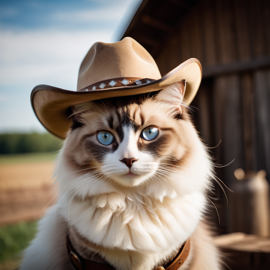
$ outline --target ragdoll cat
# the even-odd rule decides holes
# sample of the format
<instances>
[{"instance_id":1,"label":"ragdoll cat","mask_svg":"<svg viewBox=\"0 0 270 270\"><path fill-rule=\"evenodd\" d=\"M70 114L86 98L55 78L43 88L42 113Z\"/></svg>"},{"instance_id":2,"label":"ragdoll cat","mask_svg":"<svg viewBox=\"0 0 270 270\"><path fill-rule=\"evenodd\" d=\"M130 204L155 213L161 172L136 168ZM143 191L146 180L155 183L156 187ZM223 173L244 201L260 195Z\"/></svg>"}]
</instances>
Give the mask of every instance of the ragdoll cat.
<instances>
[{"instance_id":1,"label":"ragdoll cat","mask_svg":"<svg viewBox=\"0 0 270 270\"><path fill-rule=\"evenodd\" d=\"M209 231L202 218L207 206L206 193L211 187L212 164L206 150L190 120L187 107L183 102L185 83L180 81L158 92L86 102L73 106L73 123L59 156L56 171L56 176L60 187L58 203L48 211L44 218L40 221L38 234L26 251L21 270L42 269L73 269L71 265L66 247L67 234L76 250L84 258L109 265L118 270L151 270L158 266L165 266L172 261L185 241L191 238L191 251L180 270L221 270L219 254L211 239Z\"/></svg>"}]
</instances>

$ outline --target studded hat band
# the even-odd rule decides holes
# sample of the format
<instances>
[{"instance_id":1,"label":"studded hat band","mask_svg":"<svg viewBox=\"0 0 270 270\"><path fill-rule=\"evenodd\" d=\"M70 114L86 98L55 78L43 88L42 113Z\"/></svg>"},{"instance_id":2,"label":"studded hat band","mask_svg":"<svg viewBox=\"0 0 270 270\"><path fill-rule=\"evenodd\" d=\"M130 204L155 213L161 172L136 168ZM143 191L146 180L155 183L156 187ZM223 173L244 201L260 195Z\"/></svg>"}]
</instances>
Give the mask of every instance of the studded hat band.
<instances>
[{"instance_id":1,"label":"studded hat band","mask_svg":"<svg viewBox=\"0 0 270 270\"><path fill-rule=\"evenodd\" d=\"M97 82L79 90L79 92L91 91L98 90L107 89L116 87L131 86L136 86L149 84L155 81L154 79L145 78L131 77L118 77L120 78L115 78Z\"/></svg>"},{"instance_id":2,"label":"studded hat band","mask_svg":"<svg viewBox=\"0 0 270 270\"><path fill-rule=\"evenodd\" d=\"M77 253L72 245L70 240L68 236L67 237L66 242L67 250L70 260L73 266L76 270L113 270L114 268L112 266L100 263L97 263L86 259L82 257ZM176 270L180 268L183 265L187 258L189 254L190 250L190 237L182 246L179 252L173 261L167 266L159 266L152 270Z\"/></svg>"}]
</instances>

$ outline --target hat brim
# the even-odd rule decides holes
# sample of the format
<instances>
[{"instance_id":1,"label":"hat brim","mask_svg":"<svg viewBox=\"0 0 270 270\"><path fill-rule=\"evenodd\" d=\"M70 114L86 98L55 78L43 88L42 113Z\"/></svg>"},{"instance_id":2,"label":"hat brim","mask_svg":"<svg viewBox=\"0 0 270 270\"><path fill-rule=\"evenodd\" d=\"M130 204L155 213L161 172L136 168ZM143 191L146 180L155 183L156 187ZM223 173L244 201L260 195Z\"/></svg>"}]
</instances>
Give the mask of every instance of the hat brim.
<instances>
[{"instance_id":1,"label":"hat brim","mask_svg":"<svg viewBox=\"0 0 270 270\"><path fill-rule=\"evenodd\" d=\"M115 87L107 89L98 89L94 91L84 92L66 90L46 85L38 85L32 90L31 97L31 102L34 112L41 123L49 132L62 139L65 139L72 123L72 119L69 119L68 110L71 106L88 101L96 100L114 97L135 95L160 90L174 83L184 80L186 81L186 90L184 98L184 101L188 106L194 98L199 88L202 77L202 68L199 60L192 58L181 64L161 78L144 85L138 85Z\"/></svg>"}]
</instances>

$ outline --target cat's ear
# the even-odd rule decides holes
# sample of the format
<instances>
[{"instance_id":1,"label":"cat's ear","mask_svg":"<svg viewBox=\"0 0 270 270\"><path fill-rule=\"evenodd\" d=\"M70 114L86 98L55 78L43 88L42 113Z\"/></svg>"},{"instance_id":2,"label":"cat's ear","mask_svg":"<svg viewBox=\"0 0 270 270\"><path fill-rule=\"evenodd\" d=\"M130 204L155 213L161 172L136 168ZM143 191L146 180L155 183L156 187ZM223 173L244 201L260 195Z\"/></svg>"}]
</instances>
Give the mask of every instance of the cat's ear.
<instances>
[{"instance_id":1,"label":"cat's ear","mask_svg":"<svg viewBox=\"0 0 270 270\"><path fill-rule=\"evenodd\" d=\"M171 104L175 106L179 111L181 115L182 113L182 107L181 107L183 100L186 88L186 81L184 80L179 82L178 82L171 85L167 87L160 91L160 93L156 96L156 100Z\"/></svg>"}]
</instances>

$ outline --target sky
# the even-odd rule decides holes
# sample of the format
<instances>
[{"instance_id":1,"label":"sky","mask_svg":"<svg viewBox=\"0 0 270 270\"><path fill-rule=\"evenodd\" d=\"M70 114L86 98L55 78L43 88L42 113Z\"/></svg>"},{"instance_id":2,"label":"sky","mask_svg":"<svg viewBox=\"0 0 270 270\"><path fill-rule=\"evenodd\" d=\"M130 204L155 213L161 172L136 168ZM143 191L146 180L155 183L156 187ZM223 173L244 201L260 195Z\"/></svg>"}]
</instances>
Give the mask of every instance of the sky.
<instances>
[{"instance_id":1,"label":"sky","mask_svg":"<svg viewBox=\"0 0 270 270\"><path fill-rule=\"evenodd\" d=\"M77 76L81 61L91 46L97 41L108 42L114 42L118 41L142 0L28 0L0 0L0 133L9 132L27 132L36 131L41 132L45 130L35 116L30 103L30 95L32 90L36 85L45 84L69 90L76 90Z\"/></svg>"}]
</instances>

